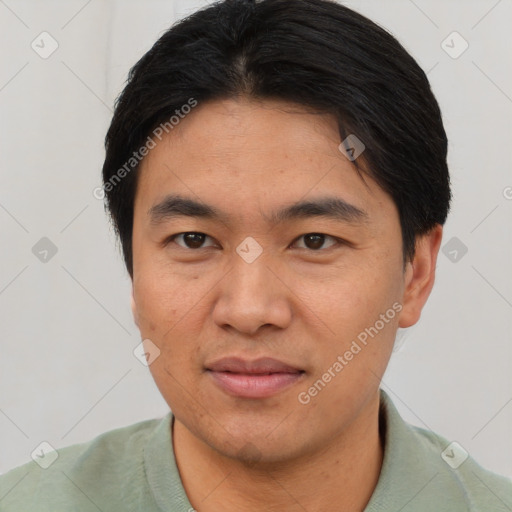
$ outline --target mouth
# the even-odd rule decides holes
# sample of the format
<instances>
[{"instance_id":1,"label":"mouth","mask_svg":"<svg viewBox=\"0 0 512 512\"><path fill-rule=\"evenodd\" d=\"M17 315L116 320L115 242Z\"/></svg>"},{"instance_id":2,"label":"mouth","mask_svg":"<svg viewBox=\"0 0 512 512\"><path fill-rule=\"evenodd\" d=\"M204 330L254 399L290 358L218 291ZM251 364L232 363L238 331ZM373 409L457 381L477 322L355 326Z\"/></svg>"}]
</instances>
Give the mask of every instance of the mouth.
<instances>
[{"instance_id":1,"label":"mouth","mask_svg":"<svg viewBox=\"0 0 512 512\"><path fill-rule=\"evenodd\" d=\"M306 371L273 358L262 358L252 361L234 357L220 359L206 366L206 371L220 389L232 396L256 399L270 397L288 388L302 379Z\"/></svg>"}]
</instances>

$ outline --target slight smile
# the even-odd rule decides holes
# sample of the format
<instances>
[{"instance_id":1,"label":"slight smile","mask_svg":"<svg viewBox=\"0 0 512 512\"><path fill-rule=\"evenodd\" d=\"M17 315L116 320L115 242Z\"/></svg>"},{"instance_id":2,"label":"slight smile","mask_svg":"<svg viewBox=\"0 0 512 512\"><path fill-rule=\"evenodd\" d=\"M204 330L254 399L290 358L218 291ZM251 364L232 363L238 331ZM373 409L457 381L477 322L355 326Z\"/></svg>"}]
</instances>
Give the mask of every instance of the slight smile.
<instances>
[{"instance_id":1,"label":"slight smile","mask_svg":"<svg viewBox=\"0 0 512 512\"><path fill-rule=\"evenodd\" d=\"M272 396L303 379L304 370L272 358L262 358L255 360L246 360L236 357L225 357L207 365L206 370L212 377L216 385L225 392L235 397L258 399Z\"/></svg>"}]
</instances>

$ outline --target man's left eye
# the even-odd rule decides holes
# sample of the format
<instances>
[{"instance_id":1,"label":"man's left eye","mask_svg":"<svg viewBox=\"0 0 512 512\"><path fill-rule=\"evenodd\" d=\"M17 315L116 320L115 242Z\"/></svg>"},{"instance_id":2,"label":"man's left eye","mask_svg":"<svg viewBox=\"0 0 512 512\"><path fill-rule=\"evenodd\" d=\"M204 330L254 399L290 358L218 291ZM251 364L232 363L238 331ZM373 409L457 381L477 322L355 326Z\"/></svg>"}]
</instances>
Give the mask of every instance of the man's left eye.
<instances>
[{"instance_id":1,"label":"man's left eye","mask_svg":"<svg viewBox=\"0 0 512 512\"><path fill-rule=\"evenodd\" d=\"M326 247L322 247L326 239L330 239L334 241L332 244L327 247L328 248L340 242L339 240L329 235L324 234L320 233L309 233L300 236L297 240L304 239L304 243L305 247L299 247L302 248L317 251L320 249L326 249Z\"/></svg>"}]
</instances>

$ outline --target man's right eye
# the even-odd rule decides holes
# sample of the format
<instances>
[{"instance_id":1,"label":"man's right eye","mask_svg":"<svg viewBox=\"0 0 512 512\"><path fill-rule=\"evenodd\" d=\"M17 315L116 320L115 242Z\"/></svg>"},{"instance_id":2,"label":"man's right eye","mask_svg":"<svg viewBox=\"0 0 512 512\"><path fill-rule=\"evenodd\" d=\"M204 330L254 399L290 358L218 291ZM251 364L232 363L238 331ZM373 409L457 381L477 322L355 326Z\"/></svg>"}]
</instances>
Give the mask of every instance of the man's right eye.
<instances>
[{"instance_id":1,"label":"man's right eye","mask_svg":"<svg viewBox=\"0 0 512 512\"><path fill-rule=\"evenodd\" d=\"M175 234L166 239L165 246L172 242L176 242L179 246L185 249L199 249L208 247L210 246L202 246L202 245L206 239L211 238L207 235L203 233L199 232L185 232L181 233ZM214 246L215 244L209 245Z\"/></svg>"}]
</instances>

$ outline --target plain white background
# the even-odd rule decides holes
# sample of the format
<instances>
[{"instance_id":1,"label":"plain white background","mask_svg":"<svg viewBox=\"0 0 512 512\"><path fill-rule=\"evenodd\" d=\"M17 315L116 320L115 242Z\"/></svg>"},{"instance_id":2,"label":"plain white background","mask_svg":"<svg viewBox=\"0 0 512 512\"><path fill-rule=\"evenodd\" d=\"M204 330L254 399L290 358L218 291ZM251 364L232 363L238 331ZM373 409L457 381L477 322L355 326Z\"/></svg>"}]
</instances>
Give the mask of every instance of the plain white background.
<instances>
[{"instance_id":1,"label":"plain white background","mask_svg":"<svg viewBox=\"0 0 512 512\"><path fill-rule=\"evenodd\" d=\"M129 307L130 283L101 203L92 193L101 184L100 171L104 156L103 139L111 118L113 102L121 90L129 69L174 21L206 3L199 1L153 0L149 1L107 0L38 1L0 0L1 67L0 72L0 224L1 228L0 301L0 473L30 460L30 453L44 440L57 448L90 439L107 430L166 414L168 410L147 369L131 353L140 341ZM454 196L452 211L446 226L443 244L451 243L439 257L436 286L419 324L401 334L382 386L389 393L406 420L458 442L485 467L512 477L512 182L510 145L512 128L512 76L510 65L512 2L508 0L449 1L367 0L345 2L391 31L413 55L427 73L441 106L450 142L449 158ZM46 236L58 251L41 262L32 248ZM58 43L58 49L45 59L33 50L31 42L50 50L52 41L43 31ZM453 58L466 44L470 45L460 56Z\"/></svg>"}]
</instances>

